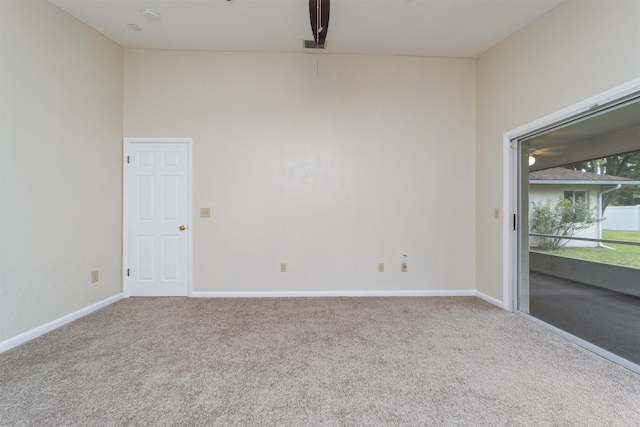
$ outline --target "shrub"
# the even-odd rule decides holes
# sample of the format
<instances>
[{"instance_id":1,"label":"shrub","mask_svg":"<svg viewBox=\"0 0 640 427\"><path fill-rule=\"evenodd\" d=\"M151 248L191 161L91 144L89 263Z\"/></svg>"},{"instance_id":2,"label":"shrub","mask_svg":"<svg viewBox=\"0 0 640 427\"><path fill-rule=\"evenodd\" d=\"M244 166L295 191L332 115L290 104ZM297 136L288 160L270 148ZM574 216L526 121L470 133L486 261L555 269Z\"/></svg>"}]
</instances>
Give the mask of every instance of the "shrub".
<instances>
[{"instance_id":1,"label":"shrub","mask_svg":"<svg viewBox=\"0 0 640 427\"><path fill-rule=\"evenodd\" d=\"M587 202L582 198L575 200L560 198L555 203L550 199L538 202L532 202L532 211L530 221L530 229L532 233L571 237L578 232L588 228L595 223L599 221L596 214L597 207L590 209ZM566 245L570 241L559 237L539 237L539 239L537 247L542 250L555 250Z\"/></svg>"}]
</instances>

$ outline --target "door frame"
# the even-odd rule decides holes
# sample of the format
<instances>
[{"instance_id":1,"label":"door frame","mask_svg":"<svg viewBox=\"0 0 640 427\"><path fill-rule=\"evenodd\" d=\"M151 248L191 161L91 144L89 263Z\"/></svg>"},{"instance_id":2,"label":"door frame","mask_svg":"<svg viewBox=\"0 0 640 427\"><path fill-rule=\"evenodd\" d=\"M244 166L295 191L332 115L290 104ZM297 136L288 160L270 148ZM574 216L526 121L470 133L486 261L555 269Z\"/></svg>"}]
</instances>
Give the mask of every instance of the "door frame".
<instances>
[{"instance_id":1,"label":"door frame","mask_svg":"<svg viewBox=\"0 0 640 427\"><path fill-rule=\"evenodd\" d=\"M128 270L129 250L129 229L128 225L129 205L129 189L130 179L129 169L127 165L130 154L130 143L153 143L160 144L164 143L179 144L186 144L187 148L188 165L187 180L187 225L192 232L193 217L192 208L192 178L193 174L192 165L192 138L165 138L143 137L123 137L123 205L122 269L123 297L128 298L130 295ZM193 233L189 233L187 237L187 296L191 297L193 289L193 241L192 237Z\"/></svg>"},{"instance_id":2,"label":"door frame","mask_svg":"<svg viewBox=\"0 0 640 427\"><path fill-rule=\"evenodd\" d=\"M518 231L514 229L514 216L518 213L519 199L519 147L512 140L521 138L527 135L569 119L575 116L584 115L598 109L599 107L640 91L640 77L639 77L605 91L507 132L503 133L503 212L510 214L503 216L503 309L516 313L517 306L516 302L517 294L516 290L518 277L519 260L518 253Z\"/></svg>"}]
</instances>

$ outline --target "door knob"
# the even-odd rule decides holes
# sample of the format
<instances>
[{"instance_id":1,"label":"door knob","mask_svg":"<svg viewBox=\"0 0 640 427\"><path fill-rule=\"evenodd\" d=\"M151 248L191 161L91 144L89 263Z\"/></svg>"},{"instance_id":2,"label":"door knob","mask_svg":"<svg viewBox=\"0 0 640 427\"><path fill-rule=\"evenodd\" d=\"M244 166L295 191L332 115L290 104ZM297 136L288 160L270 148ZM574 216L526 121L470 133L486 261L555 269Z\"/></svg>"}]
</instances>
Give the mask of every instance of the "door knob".
<instances>
[{"instance_id":1,"label":"door knob","mask_svg":"<svg viewBox=\"0 0 640 427\"><path fill-rule=\"evenodd\" d=\"M181 225L179 228L180 231L184 231L188 228L184 225Z\"/></svg>"}]
</instances>

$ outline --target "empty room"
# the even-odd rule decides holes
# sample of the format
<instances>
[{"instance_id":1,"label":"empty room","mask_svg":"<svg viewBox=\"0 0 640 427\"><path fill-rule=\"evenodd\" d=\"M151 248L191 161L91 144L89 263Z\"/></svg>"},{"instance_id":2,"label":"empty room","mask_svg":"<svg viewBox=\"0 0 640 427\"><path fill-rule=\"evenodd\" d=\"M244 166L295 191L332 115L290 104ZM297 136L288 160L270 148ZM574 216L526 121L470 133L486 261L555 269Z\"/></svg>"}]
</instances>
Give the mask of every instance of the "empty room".
<instances>
[{"instance_id":1,"label":"empty room","mask_svg":"<svg viewBox=\"0 0 640 427\"><path fill-rule=\"evenodd\" d=\"M0 0L0 426L147 425L632 426L640 425L640 0Z\"/></svg>"}]
</instances>

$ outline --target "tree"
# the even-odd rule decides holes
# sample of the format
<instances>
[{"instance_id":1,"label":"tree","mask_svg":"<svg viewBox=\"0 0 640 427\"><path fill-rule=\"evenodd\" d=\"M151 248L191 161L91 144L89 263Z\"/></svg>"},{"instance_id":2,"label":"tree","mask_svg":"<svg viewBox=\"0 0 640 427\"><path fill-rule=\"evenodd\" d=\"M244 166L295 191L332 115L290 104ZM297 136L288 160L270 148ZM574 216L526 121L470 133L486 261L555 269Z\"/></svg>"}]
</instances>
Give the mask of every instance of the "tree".
<instances>
[{"instance_id":1,"label":"tree","mask_svg":"<svg viewBox=\"0 0 640 427\"><path fill-rule=\"evenodd\" d=\"M595 223L599 221L597 217L595 207L591 209L583 198L578 198L577 200L565 199L561 197L555 203L550 199L538 202L532 202L532 211L530 221L530 229L532 233L559 236L571 237L578 232L588 228ZM540 237L537 246L540 250L556 250L566 245L568 240L558 237Z\"/></svg>"},{"instance_id":2,"label":"tree","mask_svg":"<svg viewBox=\"0 0 640 427\"><path fill-rule=\"evenodd\" d=\"M566 168L576 170L582 170L589 172L628 178L635 180L640 180L640 151L633 152L577 163L565 166ZM603 194L602 203L602 212L603 214L609 204L621 206L627 206L640 204L640 186L623 186L620 190Z\"/></svg>"},{"instance_id":3,"label":"tree","mask_svg":"<svg viewBox=\"0 0 640 427\"><path fill-rule=\"evenodd\" d=\"M614 196L611 200L611 205L616 206L631 206L640 205L640 185L623 185L618 191L614 192Z\"/></svg>"}]
</instances>

